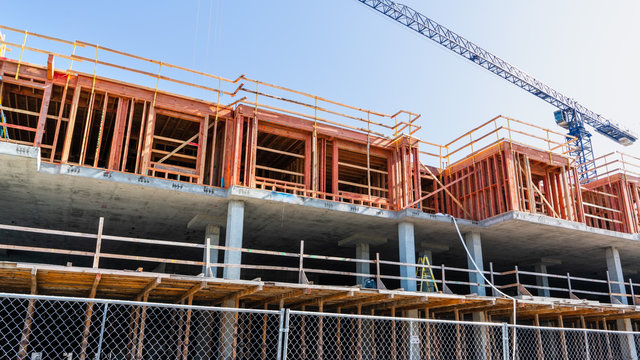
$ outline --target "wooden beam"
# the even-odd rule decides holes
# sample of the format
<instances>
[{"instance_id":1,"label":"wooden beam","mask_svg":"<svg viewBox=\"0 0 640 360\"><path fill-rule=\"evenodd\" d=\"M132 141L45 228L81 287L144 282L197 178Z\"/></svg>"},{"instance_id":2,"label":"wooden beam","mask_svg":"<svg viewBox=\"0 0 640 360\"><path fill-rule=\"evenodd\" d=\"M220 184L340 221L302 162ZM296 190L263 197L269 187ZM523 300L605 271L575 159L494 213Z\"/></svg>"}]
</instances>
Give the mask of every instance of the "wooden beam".
<instances>
[{"instance_id":1,"label":"wooden beam","mask_svg":"<svg viewBox=\"0 0 640 360\"><path fill-rule=\"evenodd\" d=\"M234 292L230 294L214 300L211 302L216 303L223 303L229 300L236 299L234 300L238 301L243 297L248 296L257 292L262 291L263 287L262 285L258 285L253 287Z\"/></svg>"},{"instance_id":2,"label":"wooden beam","mask_svg":"<svg viewBox=\"0 0 640 360\"><path fill-rule=\"evenodd\" d=\"M143 298L148 298L149 293L159 285L160 285L162 279L159 277L157 277L146 285L145 287L135 298L136 301L140 301Z\"/></svg>"},{"instance_id":3,"label":"wooden beam","mask_svg":"<svg viewBox=\"0 0 640 360\"><path fill-rule=\"evenodd\" d=\"M49 80L45 85L39 116L36 131L34 142L34 147L40 147L42 144L42 140L48 112L52 90L53 84Z\"/></svg>"},{"instance_id":4,"label":"wooden beam","mask_svg":"<svg viewBox=\"0 0 640 360\"><path fill-rule=\"evenodd\" d=\"M293 308L301 307L302 306L317 305L332 301L339 300L351 297L354 295L354 291L352 289L351 291L341 292L331 295L323 296L308 300L304 300L299 302L288 305L288 307Z\"/></svg>"},{"instance_id":5,"label":"wooden beam","mask_svg":"<svg viewBox=\"0 0 640 360\"><path fill-rule=\"evenodd\" d=\"M182 302L189 297L194 295L199 291L207 287L207 281L203 281L191 287L187 292L186 292L175 300L174 303L180 303Z\"/></svg>"}]
</instances>

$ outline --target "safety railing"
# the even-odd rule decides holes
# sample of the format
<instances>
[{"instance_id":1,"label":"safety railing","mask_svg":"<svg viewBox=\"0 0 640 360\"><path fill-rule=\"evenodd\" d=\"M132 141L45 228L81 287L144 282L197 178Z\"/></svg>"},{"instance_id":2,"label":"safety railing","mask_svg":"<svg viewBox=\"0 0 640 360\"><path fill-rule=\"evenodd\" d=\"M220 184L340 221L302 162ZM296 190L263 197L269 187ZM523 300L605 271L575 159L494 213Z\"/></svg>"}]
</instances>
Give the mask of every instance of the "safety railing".
<instances>
[{"instance_id":1,"label":"safety railing","mask_svg":"<svg viewBox=\"0 0 640 360\"><path fill-rule=\"evenodd\" d=\"M391 139L414 134L421 128L416 122L420 115L404 110L389 114L346 104L323 97L250 78L244 75L231 79L173 64L78 40L71 41L1 25L5 33L0 43L5 49L4 56L18 61L18 72L14 77L19 78L20 64L31 61L42 64L47 64L45 56L52 55L61 61L55 63L57 71L69 76L83 72L93 78L106 77L129 82L133 80L139 85L149 88L155 92L170 92L198 98L228 107L242 103L257 109L273 110L309 120L319 123L324 123ZM69 66L60 66L59 62ZM154 105L157 98L154 94Z\"/></svg>"},{"instance_id":2,"label":"safety railing","mask_svg":"<svg viewBox=\"0 0 640 360\"><path fill-rule=\"evenodd\" d=\"M77 298L0 293L0 356L4 359L150 359L246 359L250 360L349 359L559 359L635 359L639 355L640 333L635 332L570 328L515 325L503 323L454 321L419 318L418 311L405 317L311 312L288 310L260 310L86 298Z\"/></svg>"},{"instance_id":3,"label":"safety railing","mask_svg":"<svg viewBox=\"0 0 640 360\"><path fill-rule=\"evenodd\" d=\"M585 179L582 180L583 184L610 177L616 174L620 174L638 178L640 178L640 157L616 151L597 157L592 162L585 164L591 169L587 172L596 171L596 176ZM582 171L579 175L586 173Z\"/></svg>"},{"instance_id":4,"label":"safety railing","mask_svg":"<svg viewBox=\"0 0 640 360\"><path fill-rule=\"evenodd\" d=\"M570 157L571 152L575 150L575 138L562 133L551 130L501 115L482 124L444 145L447 151L444 156L446 167L450 167L458 162L468 158L477 156L503 141L509 141L518 143L544 151Z\"/></svg>"},{"instance_id":5,"label":"safety railing","mask_svg":"<svg viewBox=\"0 0 640 360\"><path fill-rule=\"evenodd\" d=\"M135 263L141 266L145 264L169 263L187 266L184 273L193 273L188 267L196 267L208 276L220 276L218 269L236 269L248 272L244 277L253 278L257 275L264 279L274 279L280 281L297 278L297 283L314 283L322 285L359 285L366 288L387 289L386 283L396 290L398 283L409 285L406 289L419 291L459 294L479 293L480 288L488 295L498 297L503 296L488 285L477 270L441 265L433 265L427 262L418 264L382 259L379 253L375 253L375 259L364 259L308 253L305 249L305 242L301 240L299 252L234 247L211 244L209 237L202 244L107 235L103 233L103 219L99 220L97 233L84 233L0 224L0 230L32 234L33 239L11 243L7 239L23 239L24 237L1 237L0 248L31 253L45 253L87 258L94 268L105 268L101 263L101 259L112 259ZM535 296L595 300L619 304L640 305L640 298L636 297L640 286L630 278L625 281L610 279L608 271L603 271L607 279L596 279L574 276L570 274L555 274L522 270L516 265L513 270L495 271L492 262L488 262L488 268L481 273L501 291L512 296ZM68 241L67 248L54 248L38 246L39 235L48 237L55 236L90 240L79 247ZM126 252L107 253L100 249L105 241L129 243ZM218 252L241 254L241 263L228 263L218 262ZM184 254L181 258L165 258L153 255L164 250ZM323 283L324 279L330 279L330 283ZM136 251L142 255L133 255Z\"/></svg>"}]
</instances>

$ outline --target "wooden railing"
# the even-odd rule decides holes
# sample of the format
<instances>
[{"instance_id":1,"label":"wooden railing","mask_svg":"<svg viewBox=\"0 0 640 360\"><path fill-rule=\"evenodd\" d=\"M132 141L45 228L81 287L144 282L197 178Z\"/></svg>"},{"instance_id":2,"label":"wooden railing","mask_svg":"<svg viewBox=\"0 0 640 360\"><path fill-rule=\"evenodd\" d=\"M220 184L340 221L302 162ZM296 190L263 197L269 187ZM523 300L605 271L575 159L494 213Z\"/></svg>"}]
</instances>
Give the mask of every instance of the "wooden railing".
<instances>
[{"instance_id":1,"label":"wooden railing","mask_svg":"<svg viewBox=\"0 0 640 360\"><path fill-rule=\"evenodd\" d=\"M105 268L100 259L114 259L132 262L136 267L145 264L166 263L193 266L206 270L206 276L210 276L213 268L236 268L270 273L281 282L292 277L282 274L297 274L298 283L318 283L319 275L331 275L331 285L352 286L356 281L364 279L367 287L382 289L389 285L404 281L423 283L422 291L436 291L447 293L468 294L469 287L484 288L495 297L501 296L486 283L469 281L469 275L479 273L471 269L439 265L417 264L381 259L378 252L373 260L318 254L311 254L305 251L305 241L300 241L299 252L289 252L261 249L241 248L213 245L208 242L202 244L109 235L104 233L104 218L99 219L97 233L87 233L0 224L0 230L6 231L89 240L84 246L93 250L72 250L59 247L54 248L9 244L1 242L12 237L0 237L0 248L29 253L46 253L89 258L93 268ZM501 291L514 296L532 296L530 291L537 290L546 291L553 297L580 299L580 295L589 300L607 300L612 303L620 303L620 299L626 299L628 304L640 305L640 298L635 296L640 286L630 279L626 281L615 281L610 279L608 271L604 271L607 279L597 279L574 276L570 274L557 274L523 271L516 265L513 270L495 271L490 261L489 268L481 273ZM153 251L146 250L144 255L131 255L131 248L127 249L127 253L106 253L100 249L107 241L150 246L156 248L169 248L178 250L197 249L197 260L181 258L166 258L151 256ZM207 249L246 254L245 261L239 264L220 263L210 258ZM356 264L366 264L374 272L362 272L346 270ZM416 276L399 276L402 267L415 272ZM246 258L249 254L255 262L249 263ZM547 285L540 285L542 278L546 278ZM309 261L313 261L314 265L309 267ZM616 287L625 291L615 291Z\"/></svg>"}]
</instances>

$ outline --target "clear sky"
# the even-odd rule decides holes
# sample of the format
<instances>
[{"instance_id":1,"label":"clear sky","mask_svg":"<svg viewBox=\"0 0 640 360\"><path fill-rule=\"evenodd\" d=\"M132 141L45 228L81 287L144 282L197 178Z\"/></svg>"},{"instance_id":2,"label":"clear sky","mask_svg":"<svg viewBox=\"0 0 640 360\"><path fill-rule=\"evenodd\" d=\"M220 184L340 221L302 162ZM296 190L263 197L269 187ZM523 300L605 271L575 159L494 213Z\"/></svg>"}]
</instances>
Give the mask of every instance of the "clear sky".
<instances>
[{"instance_id":1,"label":"clear sky","mask_svg":"<svg viewBox=\"0 0 640 360\"><path fill-rule=\"evenodd\" d=\"M418 136L441 144L493 117L501 114L561 131L554 123L552 106L353 0L310 1L306 0L230 0L130 1L112 0L99 2L85 1L13 1L2 4L2 24L71 40L81 40L232 78L244 73L250 77L308 92L346 103L390 113L402 108L421 113L423 130ZM619 0L457 1L401 0L407 4L595 111L640 133L640 118L637 112L640 96L640 2ZM597 134L593 136L596 154L617 150L640 155L640 144L625 148ZM12 42L22 41L13 34Z\"/></svg>"}]
</instances>

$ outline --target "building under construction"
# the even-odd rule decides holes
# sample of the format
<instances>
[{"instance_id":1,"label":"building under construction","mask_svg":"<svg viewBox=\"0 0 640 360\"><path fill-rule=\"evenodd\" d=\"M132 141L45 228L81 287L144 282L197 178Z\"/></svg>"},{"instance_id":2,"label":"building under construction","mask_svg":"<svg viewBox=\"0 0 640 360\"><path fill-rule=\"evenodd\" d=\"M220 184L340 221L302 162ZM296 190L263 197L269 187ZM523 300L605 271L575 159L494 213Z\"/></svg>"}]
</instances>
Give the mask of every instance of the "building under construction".
<instances>
[{"instance_id":1,"label":"building under construction","mask_svg":"<svg viewBox=\"0 0 640 360\"><path fill-rule=\"evenodd\" d=\"M23 44L3 38L0 65L0 216L0 358L63 359L189 359L370 359L467 358L484 359L637 358L640 347L640 299L634 295L640 288L640 157L615 153L594 160L599 175L584 183L571 153L574 140L561 133L500 115L449 141L429 142L415 136L421 128L420 115L404 110L389 115L241 76L228 79L82 42L72 42L32 33L27 34L56 46L30 47L24 31L0 26L15 39L24 34ZM157 69L154 73L97 56L139 61ZM185 96L171 86L209 93L208 100ZM130 78L150 77L155 87L126 80ZM79 48L96 52L95 59L75 54ZM93 73L73 70L79 63L89 64ZM102 74L120 70L123 79ZM26 62L27 52L40 61ZM193 75L207 81L185 81ZM53 50L67 45L67 54Z\"/></svg>"}]
</instances>

